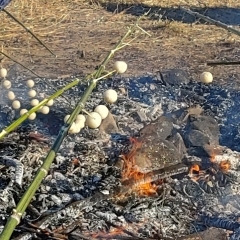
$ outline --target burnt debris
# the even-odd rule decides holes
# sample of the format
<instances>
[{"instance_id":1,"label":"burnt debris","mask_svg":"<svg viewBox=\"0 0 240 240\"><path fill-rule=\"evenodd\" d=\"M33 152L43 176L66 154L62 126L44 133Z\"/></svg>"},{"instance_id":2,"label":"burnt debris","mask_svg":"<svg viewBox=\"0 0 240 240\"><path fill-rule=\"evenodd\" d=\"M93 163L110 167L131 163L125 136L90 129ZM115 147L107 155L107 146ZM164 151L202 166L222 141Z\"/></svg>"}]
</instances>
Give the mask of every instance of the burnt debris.
<instances>
[{"instance_id":1,"label":"burnt debris","mask_svg":"<svg viewBox=\"0 0 240 240\"><path fill-rule=\"evenodd\" d=\"M189 79L188 74L177 70L169 70L160 77L152 75L131 79L114 79L100 83L85 108L92 109L101 102L101 94L110 87L120 92L118 103L107 105L111 113L111 119L107 119L99 130L83 129L80 134L68 136L56 157L51 169L38 190L26 212L24 219L15 233L13 239L55 238L70 239L184 239L184 237L212 226L233 231L231 239L238 239L239 229L237 220L240 210L240 190L238 186L240 182L240 137L239 128L240 114L238 108L240 93L233 89L220 86L214 83L207 85ZM47 118L41 115L35 122L25 124L0 142L0 150L2 154L0 161L0 231L4 225L8 216L31 181L55 137L69 108L69 104L63 100L58 100ZM1 127L2 129L18 114L1 105ZM74 104L83 91L83 86L69 90L69 100ZM39 80L36 84L37 91L48 94L50 90ZM215 218L203 217L201 227L196 220L209 214ZM21 77L14 81L22 91ZM57 80L56 85L63 86L68 80ZM120 88L124 87L128 92L128 97ZM26 101L23 93L21 101Z\"/></svg>"}]
</instances>

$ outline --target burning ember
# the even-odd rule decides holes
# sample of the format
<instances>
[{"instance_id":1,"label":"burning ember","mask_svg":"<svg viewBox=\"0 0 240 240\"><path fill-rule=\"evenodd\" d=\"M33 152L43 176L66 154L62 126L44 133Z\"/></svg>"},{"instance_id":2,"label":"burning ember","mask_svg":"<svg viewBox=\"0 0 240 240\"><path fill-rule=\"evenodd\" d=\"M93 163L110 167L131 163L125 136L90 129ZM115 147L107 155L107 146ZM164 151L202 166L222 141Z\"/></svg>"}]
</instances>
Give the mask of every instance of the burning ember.
<instances>
[{"instance_id":1,"label":"burning ember","mask_svg":"<svg viewBox=\"0 0 240 240\"><path fill-rule=\"evenodd\" d=\"M132 148L128 154L124 155L123 156L123 163L122 178L122 182L131 181L135 183L137 183L132 186L132 191L137 193L139 195L151 196L155 194L156 194L157 186L151 183L153 181L152 180L151 176L147 175L141 171L139 167L136 163L136 159L137 150L142 148L142 143L139 139L135 138L130 138L130 140L132 144Z\"/></svg>"}]
</instances>

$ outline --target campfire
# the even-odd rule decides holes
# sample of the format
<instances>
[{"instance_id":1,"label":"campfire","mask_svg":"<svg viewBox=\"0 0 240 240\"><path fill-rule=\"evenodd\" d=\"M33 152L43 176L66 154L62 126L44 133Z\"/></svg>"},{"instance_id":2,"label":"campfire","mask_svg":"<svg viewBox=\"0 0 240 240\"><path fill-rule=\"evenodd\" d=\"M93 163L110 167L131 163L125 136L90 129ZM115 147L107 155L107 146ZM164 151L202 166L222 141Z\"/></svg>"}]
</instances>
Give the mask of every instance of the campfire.
<instances>
[{"instance_id":1,"label":"campfire","mask_svg":"<svg viewBox=\"0 0 240 240\"><path fill-rule=\"evenodd\" d=\"M118 102L110 107L110 115L102 122L101 131L84 129L80 135L70 136L64 143L48 175L27 210L25 218L14 234L13 239L47 238L60 239L186 239L197 235L207 240L211 236L227 236L231 239L238 235L239 227L238 219L239 203L239 169L238 134L233 135L233 130L239 124L229 126L238 96L230 89L223 89L215 85L205 85L194 82L178 85L167 85L159 81L157 77L151 77L131 80L127 86L129 90L129 99L123 93ZM48 120L53 116L65 115L58 110L62 103L58 102L49 116L36 120L36 132L24 127L9 135L1 144L2 154L9 156L12 150L23 158L23 181L30 181L33 173L41 161L41 156L47 152L53 134L52 127L60 128L60 123ZM1 164L6 166L1 171L1 215L0 226L4 224L10 208L14 207L22 190L14 182L14 171L19 172L20 167L12 157L1 159ZM149 90L144 94L151 94L154 102L161 103L161 110L153 112L148 100L136 90L145 88L153 84L156 90ZM215 106L231 101L232 106L224 110ZM124 83L122 78L113 82L115 90ZM216 102L217 97L224 95L228 90L229 96ZM106 89L106 84L100 84L97 90L101 92ZM229 145L229 134L236 140ZM19 148L24 142L24 151ZM93 97L91 105L98 99ZM147 120L142 121L143 114ZM117 117L121 112L121 118Z\"/></svg>"}]
</instances>

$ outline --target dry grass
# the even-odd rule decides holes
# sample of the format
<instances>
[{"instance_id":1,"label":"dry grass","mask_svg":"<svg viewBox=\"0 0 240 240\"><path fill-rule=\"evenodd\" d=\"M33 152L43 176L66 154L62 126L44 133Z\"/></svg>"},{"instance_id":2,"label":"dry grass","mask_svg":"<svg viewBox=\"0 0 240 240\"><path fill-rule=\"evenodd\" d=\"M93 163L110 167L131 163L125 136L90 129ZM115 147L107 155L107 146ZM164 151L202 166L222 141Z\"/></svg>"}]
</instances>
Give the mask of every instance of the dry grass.
<instances>
[{"instance_id":1,"label":"dry grass","mask_svg":"<svg viewBox=\"0 0 240 240\"><path fill-rule=\"evenodd\" d=\"M92 72L93 68L99 64L105 54L126 30L126 26L134 22L137 17L123 12L116 14L106 11L106 4L121 4L145 4L149 6L155 6L172 8L180 3L176 0L170 1L165 0L161 1L154 0L150 1L100 1L66 1L20 0L11 2L7 9L32 30L58 55L56 59L52 56L27 33L3 13L0 14L1 30L0 42L4 51L15 59L28 66L40 75L46 77L59 77ZM150 33L151 37L145 36L138 40L129 48L117 54L116 59L123 59L129 62L129 75L138 75L162 69L177 68L183 68L195 75L204 70L211 70L214 74L218 74L222 80L229 78L230 74L240 74L238 68L228 67L229 74L225 67L208 68L204 65L206 61L225 56L235 60L239 54L238 47L240 43L239 38L215 26L204 24L189 24L177 21L162 21L158 19L146 19L142 21L141 26ZM224 6L237 8L240 4L233 0L205 0L204 7ZM180 1L181 5L187 5L203 7L200 1L189 1ZM8 67L12 65L12 61L4 59L3 65ZM23 69L19 68L20 72L29 75Z\"/></svg>"}]
</instances>

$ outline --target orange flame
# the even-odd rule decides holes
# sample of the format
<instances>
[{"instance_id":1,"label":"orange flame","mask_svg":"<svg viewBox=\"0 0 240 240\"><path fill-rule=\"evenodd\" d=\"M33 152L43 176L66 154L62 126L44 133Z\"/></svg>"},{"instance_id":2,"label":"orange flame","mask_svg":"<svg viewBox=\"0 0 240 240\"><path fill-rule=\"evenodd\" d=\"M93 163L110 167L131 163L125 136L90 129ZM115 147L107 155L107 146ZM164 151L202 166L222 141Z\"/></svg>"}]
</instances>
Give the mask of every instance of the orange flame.
<instances>
[{"instance_id":1,"label":"orange flame","mask_svg":"<svg viewBox=\"0 0 240 240\"><path fill-rule=\"evenodd\" d=\"M97 238L101 237L100 238L108 237L109 239L110 235L112 237L120 235L123 235L124 234L123 227L120 227L116 228L111 228L109 232L107 233L102 232L100 233L95 233L91 234L91 237Z\"/></svg>"},{"instance_id":2,"label":"orange flame","mask_svg":"<svg viewBox=\"0 0 240 240\"><path fill-rule=\"evenodd\" d=\"M220 162L219 167L223 172L227 172L231 167L231 162L228 160L224 160Z\"/></svg>"},{"instance_id":3,"label":"orange flame","mask_svg":"<svg viewBox=\"0 0 240 240\"><path fill-rule=\"evenodd\" d=\"M130 138L130 140L133 145L131 151L127 154L123 156L124 164L122 174L122 180L130 180L130 179L138 181L143 179L145 183L138 184L133 187L132 191L136 192L140 195L150 196L156 194L157 186L152 184L151 181L151 177L150 180L148 175L148 179L147 179L145 174L141 172L135 162L135 157L137 149L140 149L142 145L142 142L138 141L138 139L134 138Z\"/></svg>"}]
</instances>

